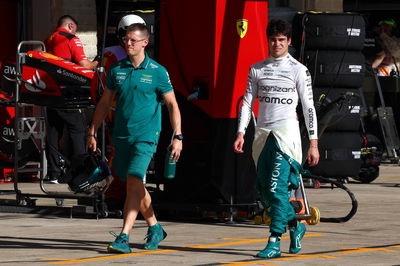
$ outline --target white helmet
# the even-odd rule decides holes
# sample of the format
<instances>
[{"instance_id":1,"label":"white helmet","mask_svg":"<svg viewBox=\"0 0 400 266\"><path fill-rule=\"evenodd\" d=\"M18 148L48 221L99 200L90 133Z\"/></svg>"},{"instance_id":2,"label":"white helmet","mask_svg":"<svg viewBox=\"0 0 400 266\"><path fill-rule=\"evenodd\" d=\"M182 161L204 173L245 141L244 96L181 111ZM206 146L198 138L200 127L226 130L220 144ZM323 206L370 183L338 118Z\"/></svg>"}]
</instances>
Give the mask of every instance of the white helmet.
<instances>
[{"instance_id":1,"label":"white helmet","mask_svg":"<svg viewBox=\"0 0 400 266\"><path fill-rule=\"evenodd\" d=\"M138 15L131 14L127 15L126 15L120 19L118 26L117 33L118 38L121 39L125 36L128 25L129 27L131 24L140 23L146 25L145 21L139 16Z\"/></svg>"}]
</instances>

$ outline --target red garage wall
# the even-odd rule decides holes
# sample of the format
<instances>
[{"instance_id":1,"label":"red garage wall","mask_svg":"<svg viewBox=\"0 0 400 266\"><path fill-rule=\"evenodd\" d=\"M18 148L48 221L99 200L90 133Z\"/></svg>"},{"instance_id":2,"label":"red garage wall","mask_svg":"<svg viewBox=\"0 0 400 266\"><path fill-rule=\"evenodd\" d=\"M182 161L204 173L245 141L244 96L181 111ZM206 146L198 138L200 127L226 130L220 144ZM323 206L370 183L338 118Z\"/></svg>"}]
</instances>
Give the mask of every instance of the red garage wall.
<instances>
[{"instance_id":1,"label":"red garage wall","mask_svg":"<svg viewBox=\"0 0 400 266\"><path fill-rule=\"evenodd\" d=\"M193 103L212 118L236 118L238 102L246 87L247 73L250 65L267 57L267 43L265 31L268 20L268 1L224 0L182 1L178 0L162 0L160 8L160 62L167 67L174 85L179 92L186 96L192 93L197 82L206 83L208 87L208 98L204 100L194 100ZM248 21L248 31L242 39L238 34L236 23L243 18Z\"/></svg>"},{"instance_id":2,"label":"red garage wall","mask_svg":"<svg viewBox=\"0 0 400 266\"><path fill-rule=\"evenodd\" d=\"M0 33L3 37L0 43L0 61L10 60L15 61L16 54L17 36L17 1L13 0L0 0Z\"/></svg>"}]
</instances>

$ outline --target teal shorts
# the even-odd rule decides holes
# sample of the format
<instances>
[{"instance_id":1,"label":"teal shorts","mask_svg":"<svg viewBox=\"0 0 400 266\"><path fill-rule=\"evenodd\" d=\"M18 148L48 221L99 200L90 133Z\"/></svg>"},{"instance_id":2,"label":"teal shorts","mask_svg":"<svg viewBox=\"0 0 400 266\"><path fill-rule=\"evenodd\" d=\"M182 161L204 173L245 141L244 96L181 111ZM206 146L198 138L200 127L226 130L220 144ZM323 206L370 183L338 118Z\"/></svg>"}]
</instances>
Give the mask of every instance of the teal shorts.
<instances>
[{"instance_id":1,"label":"teal shorts","mask_svg":"<svg viewBox=\"0 0 400 266\"><path fill-rule=\"evenodd\" d=\"M113 160L112 167L117 175L120 179L126 181L127 176L132 176L139 179L143 180L145 176L150 162L156 150L157 146L155 143L149 142L137 142L131 143L125 140L115 140L114 138L113 143L115 150L115 155Z\"/></svg>"}]
</instances>

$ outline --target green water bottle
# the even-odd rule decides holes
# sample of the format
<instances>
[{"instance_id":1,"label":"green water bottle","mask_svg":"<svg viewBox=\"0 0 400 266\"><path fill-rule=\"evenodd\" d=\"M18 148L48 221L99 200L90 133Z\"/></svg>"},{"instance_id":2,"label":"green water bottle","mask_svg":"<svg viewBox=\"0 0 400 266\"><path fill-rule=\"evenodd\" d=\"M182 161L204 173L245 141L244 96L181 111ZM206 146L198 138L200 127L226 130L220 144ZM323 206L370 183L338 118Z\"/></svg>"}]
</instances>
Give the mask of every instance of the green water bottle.
<instances>
[{"instance_id":1,"label":"green water bottle","mask_svg":"<svg viewBox=\"0 0 400 266\"><path fill-rule=\"evenodd\" d=\"M167 147L166 158L165 156L164 173L164 177L168 179L172 179L175 177L176 167L176 162L172 159L174 158L170 158L171 152L172 151L168 148Z\"/></svg>"}]
</instances>

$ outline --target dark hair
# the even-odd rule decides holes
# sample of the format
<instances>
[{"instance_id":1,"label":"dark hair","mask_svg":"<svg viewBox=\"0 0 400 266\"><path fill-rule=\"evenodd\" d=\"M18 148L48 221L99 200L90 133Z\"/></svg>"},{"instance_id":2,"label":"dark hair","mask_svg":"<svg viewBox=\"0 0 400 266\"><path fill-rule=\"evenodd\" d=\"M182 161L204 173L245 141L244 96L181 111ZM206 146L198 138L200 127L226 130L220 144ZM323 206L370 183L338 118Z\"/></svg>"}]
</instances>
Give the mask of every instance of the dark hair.
<instances>
[{"instance_id":1,"label":"dark hair","mask_svg":"<svg viewBox=\"0 0 400 266\"><path fill-rule=\"evenodd\" d=\"M150 36L150 32L147 26L141 23L136 23L132 24L127 27L126 34L133 31L138 31L142 32L147 40Z\"/></svg>"},{"instance_id":2,"label":"dark hair","mask_svg":"<svg viewBox=\"0 0 400 266\"><path fill-rule=\"evenodd\" d=\"M290 25L287 21L280 19L272 19L268 24L267 31L266 29L267 38L271 37L275 35L279 35L281 34L287 37L287 38L291 38L292 34L292 30L291 23Z\"/></svg>"},{"instance_id":3,"label":"dark hair","mask_svg":"<svg viewBox=\"0 0 400 266\"><path fill-rule=\"evenodd\" d=\"M57 27L61 27L65 22L69 20L73 21L77 26L78 24L78 23L76 19L69 15L64 15L59 18L57 23Z\"/></svg>"}]
</instances>

